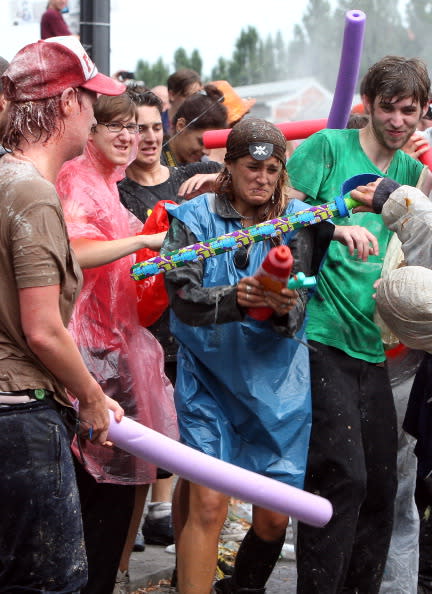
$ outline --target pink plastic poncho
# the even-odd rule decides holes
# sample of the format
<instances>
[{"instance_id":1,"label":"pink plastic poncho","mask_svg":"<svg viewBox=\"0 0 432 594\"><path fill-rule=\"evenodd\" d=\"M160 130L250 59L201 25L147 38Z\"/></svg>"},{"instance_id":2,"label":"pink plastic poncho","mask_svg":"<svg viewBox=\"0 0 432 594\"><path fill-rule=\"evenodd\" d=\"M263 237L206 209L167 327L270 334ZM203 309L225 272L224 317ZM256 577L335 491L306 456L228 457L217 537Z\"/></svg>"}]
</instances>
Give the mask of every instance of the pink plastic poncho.
<instances>
[{"instance_id":1,"label":"pink plastic poncho","mask_svg":"<svg viewBox=\"0 0 432 594\"><path fill-rule=\"evenodd\" d=\"M125 410L125 415L172 438L178 437L175 409L172 396L173 388L163 371L164 361L163 350L153 335L139 324L135 281L130 278L130 268L134 261L134 254L106 265L84 271L84 285L77 301L69 328L78 345L87 367L108 395L116 399ZM136 234L143 226L120 202L116 182L124 177L124 167L115 166L105 161L90 139L83 155L65 163L57 179L57 189L63 205L70 239L84 238L99 240L114 240ZM142 484L154 482L156 477L156 467L115 447L107 448L82 440L84 455L87 465L86 469L97 481L121 484ZM76 439L72 447L79 460Z\"/></svg>"}]
</instances>

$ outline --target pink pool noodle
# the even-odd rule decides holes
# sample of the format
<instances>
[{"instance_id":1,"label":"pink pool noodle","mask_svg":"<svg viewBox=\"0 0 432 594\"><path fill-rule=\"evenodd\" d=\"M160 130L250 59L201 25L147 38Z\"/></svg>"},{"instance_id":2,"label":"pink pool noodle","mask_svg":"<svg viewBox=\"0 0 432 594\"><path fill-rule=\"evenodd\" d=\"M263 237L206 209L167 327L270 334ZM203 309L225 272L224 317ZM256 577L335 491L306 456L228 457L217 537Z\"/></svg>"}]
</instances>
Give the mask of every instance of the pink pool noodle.
<instances>
[{"instance_id":1,"label":"pink pool noodle","mask_svg":"<svg viewBox=\"0 0 432 594\"><path fill-rule=\"evenodd\" d=\"M244 469L205 454L169 438L126 417L119 423L115 421L110 410L111 419L108 437L116 446L136 456L147 460L160 467L191 481L264 508L290 516L310 525L320 527L326 524L332 516L332 505L328 500L313 494L256 473Z\"/></svg>"},{"instance_id":2,"label":"pink pool noodle","mask_svg":"<svg viewBox=\"0 0 432 594\"><path fill-rule=\"evenodd\" d=\"M280 123L274 125L279 128L287 140L297 140L306 138L312 134L326 127L327 123L327 119L317 119L313 120L308 120L292 122ZM222 148L226 146L226 141L231 129L223 129L221 130L211 130L203 133L203 142L205 147L209 149L214 148Z\"/></svg>"},{"instance_id":3,"label":"pink pool noodle","mask_svg":"<svg viewBox=\"0 0 432 594\"><path fill-rule=\"evenodd\" d=\"M351 10L346 13L345 20L345 27L338 76L332 104L328 119L327 128L342 129L346 127L351 109L354 93L359 71L363 42L366 17L365 13L359 10Z\"/></svg>"}]
</instances>

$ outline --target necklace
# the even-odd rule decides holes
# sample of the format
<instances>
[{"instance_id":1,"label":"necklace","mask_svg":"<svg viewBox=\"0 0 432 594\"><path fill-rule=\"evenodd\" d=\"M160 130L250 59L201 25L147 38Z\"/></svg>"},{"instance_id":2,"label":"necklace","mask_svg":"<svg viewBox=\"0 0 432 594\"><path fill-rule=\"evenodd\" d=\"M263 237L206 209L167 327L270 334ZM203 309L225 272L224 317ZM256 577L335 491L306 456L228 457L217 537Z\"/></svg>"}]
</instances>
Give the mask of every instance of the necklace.
<instances>
[{"instance_id":1,"label":"necklace","mask_svg":"<svg viewBox=\"0 0 432 594\"><path fill-rule=\"evenodd\" d=\"M231 202L231 206L234 211L239 217L240 219L245 220L252 220L255 218L252 216L245 216L238 212L234 207L232 203Z\"/></svg>"},{"instance_id":2,"label":"necklace","mask_svg":"<svg viewBox=\"0 0 432 594\"><path fill-rule=\"evenodd\" d=\"M393 155L388 162L384 164L384 166L379 168L382 173L387 174L389 168L391 164L393 157Z\"/></svg>"}]
</instances>

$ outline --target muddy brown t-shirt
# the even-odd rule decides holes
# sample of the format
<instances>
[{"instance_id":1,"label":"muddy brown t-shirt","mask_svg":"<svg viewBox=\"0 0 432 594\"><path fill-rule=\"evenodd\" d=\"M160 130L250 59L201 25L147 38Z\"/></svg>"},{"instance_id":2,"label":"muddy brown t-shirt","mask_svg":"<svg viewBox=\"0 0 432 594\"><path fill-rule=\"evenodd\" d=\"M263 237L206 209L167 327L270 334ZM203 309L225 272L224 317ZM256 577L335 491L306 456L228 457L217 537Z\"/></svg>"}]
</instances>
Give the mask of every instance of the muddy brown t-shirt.
<instances>
[{"instance_id":1,"label":"muddy brown t-shirt","mask_svg":"<svg viewBox=\"0 0 432 594\"><path fill-rule=\"evenodd\" d=\"M33 287L60 285L59 309L63 322L66 327L71 316L74 303L82 284L82 273L70 248L61 206L53 185L42 177L31 162L5 154L0 160L0 391L14 391L28 389L44 388L55 392L59 400L68 403L64 388L27 346L20 320L19 289Z\"/></svg>"}]
</instances>

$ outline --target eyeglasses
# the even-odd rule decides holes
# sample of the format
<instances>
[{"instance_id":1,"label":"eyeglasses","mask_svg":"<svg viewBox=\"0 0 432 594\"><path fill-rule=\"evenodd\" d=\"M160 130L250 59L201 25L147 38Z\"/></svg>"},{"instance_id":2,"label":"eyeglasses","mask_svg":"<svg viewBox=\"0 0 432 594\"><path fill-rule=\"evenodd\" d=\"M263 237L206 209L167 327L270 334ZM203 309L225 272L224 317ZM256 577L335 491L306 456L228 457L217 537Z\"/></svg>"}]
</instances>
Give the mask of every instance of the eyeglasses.
<instances>
[{"instance_id":1,"label":"eyeglasses","mask_svg":"<svg viewBox=\"0 0 432 594\"><path fill-rule=\"evenodd\" d=\"M140 125L131 123L125 125L120 122L110 122L108 123L98 122L98 124L103 125L112 133L120 133L124 128L131 134L137 134L139 131Z\"/></svg>"}]
</instances>

